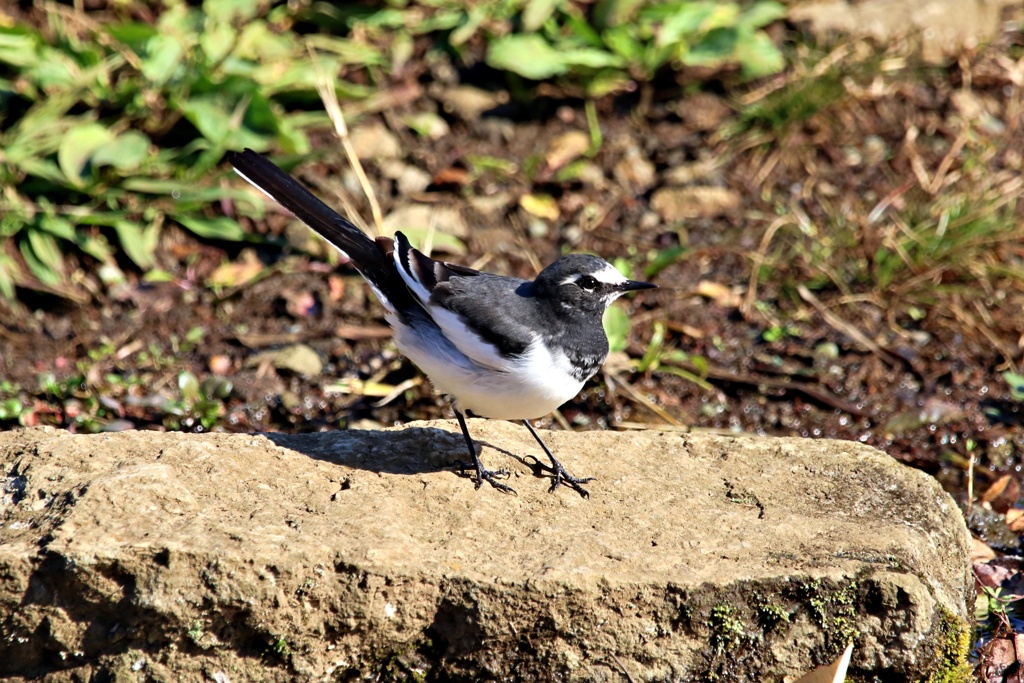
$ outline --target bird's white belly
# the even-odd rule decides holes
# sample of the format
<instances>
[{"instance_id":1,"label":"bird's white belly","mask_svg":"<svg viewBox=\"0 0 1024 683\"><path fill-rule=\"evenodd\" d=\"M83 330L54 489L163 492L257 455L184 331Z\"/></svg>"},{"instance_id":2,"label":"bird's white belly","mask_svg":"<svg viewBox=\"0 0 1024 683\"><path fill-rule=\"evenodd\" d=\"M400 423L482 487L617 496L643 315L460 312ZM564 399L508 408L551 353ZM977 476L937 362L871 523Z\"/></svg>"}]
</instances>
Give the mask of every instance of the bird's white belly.
<instances>
[{"instance_id":1,"label":"bird's white belly","mask_svg":"<svg viewBox=\"0 0 1024 683\"><path fill-rule=\"evenodd\" d=\"M496 419L534 419L546 415L578 394L584 383L572 376L570 363L564 354L551 353L540 343L535 344L521 357L509 362L507 366L500 369L489 368L475 363L439 335L426 336L413 335L407 326L393 323L396 344L430 379L436 389L453 397L461 410L469 410L479 416Z\"/></svg>"}]
</instances>

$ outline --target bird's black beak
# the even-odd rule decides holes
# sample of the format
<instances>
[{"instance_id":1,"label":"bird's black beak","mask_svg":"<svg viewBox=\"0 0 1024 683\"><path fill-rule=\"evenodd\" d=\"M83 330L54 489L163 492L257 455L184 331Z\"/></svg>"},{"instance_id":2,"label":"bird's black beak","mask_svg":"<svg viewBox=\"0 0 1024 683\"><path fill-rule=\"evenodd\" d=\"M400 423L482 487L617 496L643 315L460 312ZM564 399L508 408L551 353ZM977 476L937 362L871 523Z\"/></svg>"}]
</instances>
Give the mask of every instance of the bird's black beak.
<instances>
[{"instance_id":1,"label":"bird's black beak","mask_svg":"<svg viewBox=\"0 0 1024 683\"><path fill-rule=\"evenodd\" d=\"M628 280L616 286L617 289L623 292L656 288L659 286L652 283Z\"/></svg>"}]
</instances>

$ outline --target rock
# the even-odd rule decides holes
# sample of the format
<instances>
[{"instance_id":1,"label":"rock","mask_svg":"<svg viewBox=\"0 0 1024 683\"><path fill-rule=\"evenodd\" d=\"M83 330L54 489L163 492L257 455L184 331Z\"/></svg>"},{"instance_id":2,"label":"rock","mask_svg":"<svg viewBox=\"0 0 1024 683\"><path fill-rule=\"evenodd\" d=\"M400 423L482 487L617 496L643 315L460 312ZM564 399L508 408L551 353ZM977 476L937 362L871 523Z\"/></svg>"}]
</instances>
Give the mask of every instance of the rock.
<instances>
[{"instance_id":1,"label":"rock","mask_svg":"<svg viewBox=\"0 0 1024 683\"><path fill-rule=\"evenodd\" d=\"M385 234L392 235L398 230L407 231L414 229L427 230L433 221L438 232L446 234L462 239L469 237L469 228L458 207L432 204L410 203L398 206L383 219L383 230Z\"/></svg>"},{"instance_id":2,"label":"rock","mask_svg":"<svg viewBox=\"0 0 1024 683\"><path fill-rule=\"evenodd\" d=\"M425 111L407 115L403 120L407 125L421 136L433 140L439 140L450 134L450 128L447 122L441 116L434 112L429 112Z\"/></svg>"},{"instance_id":3,"label":"rock","mask_svg":"<svg viewBox=\"0 0 1024 683\"><path fill-rule=\"evenodd\" d=\"M503 219L513 201L513 197L511 192L498 192L493 195L473 195L467 198L467 202L470 208L488 221L497 223Z\"/></svg>"},{"instance_id":4,"label":"rock","mask_svg":"<svg viewBox=\"0 0 1024 683\"><path fill-rule=\"evenodd\" d=\"M614 178L621 187L634 194L642 194L654 186L656 179L656 172L654 164L644 157L638 148L634 146L628 149L622 159L617 162L613 169Z\"/></svg>"},{"instance_id":5,"label":"rock","mask_svg":"<svg viewBox=\"0 0 1024 683\"><path fill-rule=\"evenodd\" d=\"M398 158L401 154L401 146L396 136L380 121L374 120L354 128L350 132L350 141L357 157L362 160L378 160Z\"/></svg>"},{"instance_id":6,"label":"rock","mask_svg":"<svg viewBox=\"0 0 1024 683\"><path fill-rule=\"evenodd\" d=\"M808 22L813 33L822 38L835 31L858 36L869 36L887 45L902 37L910 35L921 40L922 58L933 63L941 63L950 55L957 55L964 49L973 50L983 43L992 39L999 32L1002 11L1006 7L1019 4L1019 0L924 0L912 2L888 0L821 0L796 4L789 10L788 21Z\"/></svg>"},{"instance_id":7,"label":"rock","mask_svg":"<svg viewBox=\"0 0 1024 683\"><path fill-rule=\"evenodd\" d=\"M545 155L545 160L548 170L555 171L574 161L588 151L591 145L590 137L586 132L579 130L571 130L557 136L552 142Z\"/></svg>"},{"instance_id":8,"label":"rock","mask_svg":"<svg viewBox=\"0 0 1024 683\"><path fill-rule=\"evenodd\" d=\"M692 187L664 187L654 192L651 199L651 208L658 212L664 220L669 222L683 220L689 218L700 218L720 216L738 207L741 199L738 193L727 188L704 186L694 186Z\"/></svg>"},{"instance_id":9,"label":"rock","mask_svg":"<svg viewBox=\"0 0 1024 683\"><path fill-rule=\"evenodd\" d=\"M698 131L707 132L717 130L728 117L732 115L732 110L722 98L708 93L694 93L680 100L676 108L678 114L688 126Z\"/></svg>"},{"instance_id":10,"label":"rock","mask_svg":"<svg viewBox=\"0 0 1024 683\"><path fill-rule=\"evenodd\" d=\"M390 160L381 164L381 172L384 176L396 181L399 195L405 197L425 191L432 181L432 177L430 173L415 166L396 160Z\"/></svg>"},{"instance_id":11,"label":"rock","mask_svg":"<svg viewBox=\"0 0 1024 683\"><path fill-rule=\"evenodd\" d=\"M451 462L465 454L459 429L449 422L414 423L400 429L281 435L131 432L83 436L47 428L0 433L0 459L6 479L0 490L0 675L24 679L53 673L65 680L137 680L135 666L158 680L291 681L422 678L426 680L619 681L626 670L634 680L783 680L835 659L850 639L855 645L851 671L864 680L877 671L887 681L960 680L941 677L963 666L970 634L970 540L955 504L932 478L854 442L741 438L657 433L547 432L544 438L573 473L597 476L588 501L563 488L551 495L520 458L538 451L526 429L507 422L475 420L469 423L489 466L509 468L518 496L505 495L452 473Z\"/></svg>"},{"instance_id":12,"label":"rock","mask_svg":"<svg viewBox=\"0 0 1024 683\"><path fill-rule=\"evenodd\" d=\"M464 120L472 122L478 120L484 112L494 109L508 102L510 97L506 91L493 92L469 86L458 86L443 89L439 92L434 93L443 104L446 111L453 113Z\"/></svg>"},{"instance_id":13,"label":"rock","mask_svg":"<svg viewBox=\"0 0 1024 683\"><path fill-rule=\"evenodd\" d=\"M245 367L254 367L266 363L280 370L286 370L309 377L316 377L322 372L323 362L315 350L304 344L294 344L282 348L260 352L252 355L245 362Z\"/></svg>"},{"instance_id":14,"label":"rock","mask_svg":"<svg viewBox=\"0 0 1024 683\"><path fill-rule=\"evenodd\" d=\"M662 173L662 182L667 185L678 185L682 186L700 183L718 182L722 180L722 175L719 163L712 159L697 161L679 164L670 168Z\"/></svg>"}]
</instances>

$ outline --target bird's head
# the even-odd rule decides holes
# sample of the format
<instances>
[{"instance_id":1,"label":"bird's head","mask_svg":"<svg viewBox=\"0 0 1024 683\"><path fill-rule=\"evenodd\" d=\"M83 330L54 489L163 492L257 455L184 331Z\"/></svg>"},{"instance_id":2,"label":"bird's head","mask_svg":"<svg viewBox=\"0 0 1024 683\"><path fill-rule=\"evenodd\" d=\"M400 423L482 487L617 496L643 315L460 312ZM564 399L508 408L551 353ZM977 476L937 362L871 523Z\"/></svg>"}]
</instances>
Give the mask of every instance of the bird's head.
<instances>
[{"instance_id":1,"label":"bird's head","mask_svg":"<svg viewBox=\"0 0 1024 683\"><path fill-rule=\"evenodd\" d=\"M550 301L556 309L602 314L613 301L629 291L656 288L655 284L629 280L622 276L614 266L599 257L585 254L569 254L558 259L542 271L533 282L533 288L536 294Z\"/></svg>"}]
</instances>

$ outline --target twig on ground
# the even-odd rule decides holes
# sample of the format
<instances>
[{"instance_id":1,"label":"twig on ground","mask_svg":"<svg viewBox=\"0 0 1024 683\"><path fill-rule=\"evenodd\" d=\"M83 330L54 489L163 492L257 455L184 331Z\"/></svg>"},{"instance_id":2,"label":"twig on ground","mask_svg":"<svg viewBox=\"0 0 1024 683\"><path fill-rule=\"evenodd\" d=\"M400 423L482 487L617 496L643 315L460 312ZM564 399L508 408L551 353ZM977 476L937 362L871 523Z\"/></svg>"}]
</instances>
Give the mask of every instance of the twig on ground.
<instances>
[{"instance_id":1,"label":"twig on ground","mask_svg":"<svg viewBox=\"0 0 1024 683\"><path fill-rule=\"evenodd\" d=\"M336 134L345 152L350 165L355 173L362 189L370 204L376 236L383 235L383 221L380 207L366 174L351 142L350 136L331 76L324 71L313 49L309 47L309 51L316 69L316 87L326 111L334 126Z\"/></svg>"}]
</instances>

